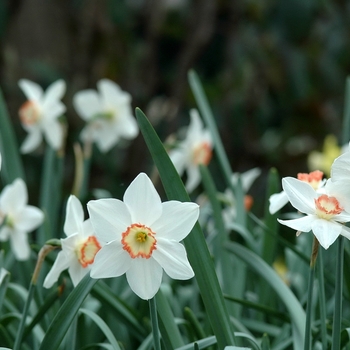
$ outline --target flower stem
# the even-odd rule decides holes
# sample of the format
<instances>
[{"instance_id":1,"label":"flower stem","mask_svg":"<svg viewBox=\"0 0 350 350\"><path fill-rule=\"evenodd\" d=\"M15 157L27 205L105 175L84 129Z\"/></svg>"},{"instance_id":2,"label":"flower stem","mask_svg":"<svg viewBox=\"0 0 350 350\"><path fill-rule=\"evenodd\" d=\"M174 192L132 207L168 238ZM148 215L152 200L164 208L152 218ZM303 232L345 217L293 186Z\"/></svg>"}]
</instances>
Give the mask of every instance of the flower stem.
<instances>
[{"instance_id":1,"label":"flower stem","mask_svg":"<svg viewBox=\"0 0 350 350\"><path fill-rule=\"evenodd\" d=\"M316 237L314 236L312 248L312 251L310 259L310 266L309 275L308 288L307 303L306 318L305 333L305 337L304 350L310 350L312 341L311 330L312 316L311 318L312 302L313 287L314 281L315 269L315 265L318 253L319 243Z\"/></svg>"},{"instance_id":2,"label":"flower stem","mask_svg":"<svg viewBox=\"0 0 350 350\"><path fill-rule=\"evenodd\" d=\"M154 349L157 350L161 350L160 341L159 329L158 326L157 309L155 297L154 297L149 300L149 303L150 313L152 328L154 345Z\"/></svg>"},{"instance_id":3,"label":"flower stem","mask_svg":"<svg viewBox=\"0 0 350 350\"><path fill-rule=\"evenodd\" d=\"M333 322L332 343L332 350L340 350L341 319L342 321L342 301L343 279L343 274L344 252L344 239L340 236L337 241L337 256L336 274L335 297L335 301Z\"/></svg>"}]
</instances>

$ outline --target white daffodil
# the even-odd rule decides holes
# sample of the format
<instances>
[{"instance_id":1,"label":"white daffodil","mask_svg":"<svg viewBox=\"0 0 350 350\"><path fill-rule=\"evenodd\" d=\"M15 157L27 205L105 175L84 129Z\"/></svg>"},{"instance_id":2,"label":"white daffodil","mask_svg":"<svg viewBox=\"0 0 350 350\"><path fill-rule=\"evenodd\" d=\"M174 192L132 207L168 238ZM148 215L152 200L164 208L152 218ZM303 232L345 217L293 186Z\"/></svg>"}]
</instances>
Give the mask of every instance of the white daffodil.
<instances>
[{"instance_id":1,"label":"white daffodil","mask_svg":"<svg viewBox=\"0 0 350 350\"><path fill-rule=\"evenodd\" d=\"M185 280L193 277L194 273L188 261L186 251L183 245L179 242L187 236L193 227L199 216L199 206L194 203L183 203L176 201L170 201L162 203L158 194L151 181L146 174L140 173L126 190L123 198L124 202L116 199L103 199L88 202L88 209L92 223L98 238L106 243L96 255L91 271L91 278L107 278L120 276L125 273L131 289L142 299L151 299L159 289L162 279L163 269L173 279Z\"/></svg>"},{"instance_id":2,"label":"white daffodil","mask_svg":"<svg viewBox=\"0 0 350 350\"><path fill-rule=\"evenodd\" d=\"M348 150L337 158L334 161L332 165L331 172L331 177L333 181L337 181L342 180L349 181L350 179L350 150Z\"/></svg>"},{"instance_id":3,"label":"white daffodil","mask_svg":"<svg viewBox=\"0 0 350 350\"><path fill-rule=\"evenodd\" d=\"M28 241L28 233L40 226L44 219L44 215L42 211L36 207L29 205L27 205L28 197L26 185L22 179L16 179L13 183L5 187L0 195L0 222L2 225L0 229L0 241L5 241L10 240L11 248L17 260L27 260L30 256L30 247Z\"/></svg>"},{"instance_id":4,"label":"white daffodil","mask_svg":"<svg viewBox=\"0 0 350 350\"><path fill-rule=\"evenodd\" d=\"M117 84L110 80L106 79L101 79L97 84L98 91L89 89L81 91L75 94L73 98L73 104L80 117L86 121L87 125L82 131L81 135L83 142L96 142L97 145L101 152L106 152L119 142L120 139L132 139L136 137L138 133L138 126L132 112L131 103L131 95L120 88Z\"/></svg>"},{"instance_id":5,"label":"white daffodil","mask_svg":"<svg viewBox=\"0 0 350 350\"><path fill-rule=\"evenodd\" d=\"M57 280L62 271L68 269L68 271L74 286L76 286L85 275L90 271L91 265L94 261L96 253L100 250L101 246L95 235L90 219L84 220L84 213L83 208L79 200L73 194L68 199L66 211L66 217L64 225L64 232L68 237L61 240L61 246L62 250L58 253L57 257L50 271L44 281L44 288L50 288Z\"/></svg>"},{"instance_id":6,"label":"white daffodil","mask_svg":"<svg viewBox=\"0 0 350 350\"><path fill-rule=\"evenodd\" d=\"M185 139L174 149L169 152L169 155L174 165L180 176L186 171L187 173L187 181L185 185L188 192L192 192L201 181L199 166L201 164L208 165L211 159L213 146L211 136L209 130L205 129L199 115L198 111L193 108L190 112L190 116L191 120L187 132Z\"/></svg>"},{"instance_id":7,"label":"white daffodil","mask_svg":"<svg viewBox=\"0 0 350 350\"><path fill-rule=\"evenodd\" d=\"M317 191L321 189L325 185L326 181L323 177L323 172L317 170L309 173L297 173L297 179L304 182L308 183L313 189ZM280 191L282 192L271 195L269 199L269 210L270 214L274 214L288 203L289 201L288 197L285 191Z\"/></svg>"},{"instance_id":8,"label":"white daffodil","mask_svg":"<svg viewBox=\"0 0 350 350\"><path fill-rule=\"evenodd\" d=\"M336 240L339 235L343 235L350 240L350 229L342 224L350 221L350 190L346 189L346 184L342 181L335 182L328 180L323 190L322 194L317 192L309 184L291 177L287 177L282 180L282 186L290 202L298 211L307 215L300 218L289 220L277 220L282 224L301 232L308 232L312 230L320 244L326 249Z\"/></svg>"},{"instance_id":9,"label":"white daffodil","mask_svg":"<svg viewBox=\"0 0 350 350\"><path fill-rule=\"evenodd\" d=\"M20 79L19 85L28 100L20 107L19 112L20 120L23 127L29 134L24 141L21 147L21 153L28 153L36 149L41 143L43 134L47 142L53 149L57 150L62 146L63 138L63 130L58 119L65 111L66 109L65 105L60 101L64 94L66 89L65 81L59 80L50 85L45 92L43 90L39 85L31 81L24 79Z\"/></svg>"}]
</instances>

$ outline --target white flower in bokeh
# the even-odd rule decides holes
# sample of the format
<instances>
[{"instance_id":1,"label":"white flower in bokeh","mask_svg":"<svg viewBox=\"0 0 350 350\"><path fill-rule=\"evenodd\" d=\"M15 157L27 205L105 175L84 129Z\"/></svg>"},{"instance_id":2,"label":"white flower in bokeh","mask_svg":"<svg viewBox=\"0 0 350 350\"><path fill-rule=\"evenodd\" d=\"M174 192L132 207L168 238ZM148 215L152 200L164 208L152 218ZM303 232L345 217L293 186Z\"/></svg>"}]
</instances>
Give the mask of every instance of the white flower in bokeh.
<instances>
[{"instance_id":1,"label":"white flower in bokeh","mask_svg":"<svg viewBox=\"0 0 350 350\"><path fill-rule=\"evenodd\" d=\"M283 188L291 204L300 212L307 215L300 218L289 220L277 220L282 224L301 232L307 232L312 231L321 245L326 249L341 235L350 239L350 229L342 224L350 221L350 191L346 182L328 180L324 188L322 194L317 192L309 184L291 177L287 177L282 180Z\"/></svg>"},{"instance_id":2,"label":"white flower in bokeh","mask_svg":"<svg viewBox=\"0 0 350 350\"><path fill-rule=\"evenodd\" d=\"M88 202L88 209L92 223L98 238L106 243L96 255L90 274L92 278L105 278L116 277L126 273L127 280L132 290L142 299L151 299L156 293L161 285L163 270L173 279L185 280L193 277L194 273L188 261L186 251L183 245L179 242L187 236L193 227L199 216L199 206L194 203L184 203L177 201L162 202L151 181L146 174L140 173L126 190L122 201L115 199L103 199Z\"/></svg>"},{"instance_id":3,"label":"white flower in bokeh","mask_svg":"<svg viewBox=\"0 0 350 350\"><path fill-rule=\"evenodd\" d=\"M2 225L0 229L0 241L10 241L11 248L17 260L27 260L30 256L30 247L28 241L28 233L32 231L41 225L44 219L44 214L39 208L29 205L27 205L28 197L26 185L22 179L17 179L11 184L6 186L0 195L0 221Z\"/></svg>"},{"instance_id":4,"label":"white flower in bokeh","mask_svg":"<svg viewBox=\"0 0 350 350\"><path fill-rule=\"evenodd\" d=\"M208 165L211 159L213 145L210 133L203 125L197 110L193 109L190 112L190 116L191 120L184 140L180 142L178 146L169 152L169 156L180 176L186 171L187 173L187 180L185 185L188 192L190 192L194 190L201 180L199 165Z\"/></svg>"},{"instance_id":5,"label":"white flower in bokeh","mask_svg":"<svg viewBox=\"0 0 350 350\"><path fill-rule=\"evenodd\" d=\"M320 191L324 185L325 185L326 181L323 177L323 172L317 170L309 173L297 173L297 179L304 182L308 183L315 191ZM270 214L274 214L288 203L289 201L288 197L284 190L279 193L272 194L269 199L269 210Z\"/></svg>"},{"instance_id":6,"label":"white flower in bokeh","mask_svg":"<svg viewBox=\"0 0 350 350\"><path fill-rule=\"evenodd\" d=\"M45 92L39 85L31 81L22 78L19 82L20 87L28 100L20 107L19 112L20 120L23 127L28 133L28 134L21 147L21 153L28 153L36 149L42 141L43 134L48 144L57 151L62 146L64 134L63 129L58 119L66 110L65 105L60 101L65 93L66 87L64 80L58 80L50 85Z\"/></svg>"},{"instance_id":7,"label":"white flower in bokeh","mask_svg":"<svg viewBox=\"0 0 350 350\"><path fill-rule=\"evenodd\" d=\"M81 91L76 93L73 98L73 104L77 112L87 123L80 136L84 142L96 142L97 145L101 152L107 152L122 139L134 139L138 134L138 126L132 112L131 101L131 95L123 90L115 83L108 79L103 79L97 82L98 91L90 89Z\"/></svg>"},{"instance_id":8,"label":"white flower in bokeh","mask_svg":"<svg viewBox=\"0 0 350 350\"><path fill-rule=\"evenodd\" d=\"M68 271L74 286L76 286L80 281L90 270L96 254L100 250L101 246L95 235L90 219L84 220L84 213L83 208L79 200L72 194L68 199L66 211L66 217L64 225L64 231L67 237L68 238L61 239L61 247L62 249L58 254L53 266L44 280L44 287L49 288L57 281L62 271L68 269Z\"/></svg>"}]
</instances>

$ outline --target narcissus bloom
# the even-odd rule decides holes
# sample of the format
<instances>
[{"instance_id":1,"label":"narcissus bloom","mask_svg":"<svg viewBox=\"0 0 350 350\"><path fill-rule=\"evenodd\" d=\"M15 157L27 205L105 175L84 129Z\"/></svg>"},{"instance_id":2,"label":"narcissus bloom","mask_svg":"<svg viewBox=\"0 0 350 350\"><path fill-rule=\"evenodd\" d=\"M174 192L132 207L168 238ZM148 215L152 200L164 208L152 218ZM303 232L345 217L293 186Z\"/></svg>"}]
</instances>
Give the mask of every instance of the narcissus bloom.
<instances>
[{"instance_id":1,"label":"narcissus bloom","mask_svg":"<svg viewBox=\"0 0 350 350\"><path fill-rule=\"evenodd\" d=\"M208 165L212 157L212 150L213 146L211 136L209 130L205 129L199 115L198 111L193 108L190 112L190 116L191 120L184 140L180 142L177 147L169 152L169 155L175 167L181 176L186 170L187 174L187 181L185 185L188 192L193 191L200 182L201 179L200 174L199 165Z\"/></svg>"},{"instance_id":2,"label":"narcissus bloom","mask_svg":"<svg viewBox=\"0 0 350 350\"><path fill-rule=\"evenodd\" d=\"M298 180L308 183L313 189L317 191L321 189L327 181L323 177L323 172L317 170L310 173L298 173L297 176ZM283 190L279 193L273 194L269 199L269 210L271 214L275 214L279 210L287 204L289 200L287 195Z\"/></svg>"},{"instance_id":3,"label":"narcissus bloom","mask_svg":"<svg viewBox=\"0 0 350 350\"><path fill-rule=\"evenodd\" d=\"M80 281L90 270L96 254L101 248L100 242L96 238L90 219L84 220L84 213L83 208L79 200L72 194L68 199L66 211L66 217L64 225L64 232L68 237L61 240L61 247L62 249L58 254L53 266L44 281L44 288L50 288L57 280L62 271L68 269L68 271L74 286L76 286Z\"/></svg>"},{"instance_id":4,"label":"narcissus bloom","mask_svg":"<svg viewBox=\"0 0 350 350\"><path fill-rule=\"evenodd\" d=\"M120 88L117 84L110 80L106 79L102 79L97 84L98 91L89 89L81 91L75 94L73 98L73 103L76 110L80 117L86 121L87 125L82 132L81 137L84 142L96 142L97 145L101 152L107 152L122 139L126 139L130 140L136 137L138 133L138 126L132 112L131 103L131 95Z\"/></svg>"},{"instance_id":5,"label":"narcissus bloom","mask_svg":"<svg viewBox=\"0 0 350 350\"><path fill-rule=\"evenodd\" d=\"M282 180L283 188L290 202L298 211L307 215L300 218L289 220L277 220L282 224L301 232L307 232L312 231L321 245L326 249L336 240L340 234L350 239L350 229L342 224L350 221L350 199L349 192L346 188L348 184L342 181L336 181L328 180L322 192L324 193L319 193L312 188L309 184L291 177L287 177Z\"/></svg>"},{"instance_id":6,"label":"narcissus bloom","mask_svg":"<svg viewBox=\"0 0 350 350\"><path fill-rule=\"evenodd\" d=\"M17 260L27 260L30 256L30 247L28 241L28 233L32 231L41 225L44 219L44 215L42 211L34 206L27 205L28 197L26 185L22 179L17 179L11 184L6 186L3 190L0 196L0 224L2 224L0 231L0 241L10 241L11 248Z\"/></svg>"},{"instance_id":7,"label":"narcissus bloom","mask_svg":"<svg viewBox=\"0 0 350 350\"><path fill-rule=\"evenodd\" d=\"M28 153L36 149L40 144L42 140L42 134L44 135L47 142L53 149L57 150L62 146L63 138L63 130L58 118L65 112L66 108L64 104L60 101L64 94L66 89L65 81L59 80L50 85L44 94L43 89L37 84L31 81L24 79L20 79L19 85L28 100L20 107L19 112L20 120L23 127L28 133L28 134L21 147L21 153Z\"/></svg>"},{"instance_id":8,"label":"narcissus bloom","mask_svg":"<svg viewBox=\"0 0 350 350\"><path fill-rule=\"evenodd\" d=\"M140 173L126 190L122 201L115 199L103 199L88 202L88 209L92 223L98 239L106 243L96 255L90 274L92 278L105 278L116 277L126 273L126 277L132 290L142 299L151 299L156 293L161 285L163 270L173 279L185 280L193 277L194 273L188 261L186 251L183 245L179 242L187 236L193 227L199 216L199 208L197 204L174 201L162 202L151 181L146 174Z\"/></svg>"}]
</instances>

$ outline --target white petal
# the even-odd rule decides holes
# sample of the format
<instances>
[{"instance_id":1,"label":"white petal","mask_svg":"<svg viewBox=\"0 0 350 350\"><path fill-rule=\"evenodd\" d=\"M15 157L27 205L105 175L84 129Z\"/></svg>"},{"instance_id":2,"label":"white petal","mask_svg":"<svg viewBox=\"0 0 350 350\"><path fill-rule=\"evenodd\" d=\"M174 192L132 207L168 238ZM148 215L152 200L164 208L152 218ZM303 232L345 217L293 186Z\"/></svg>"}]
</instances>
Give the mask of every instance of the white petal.
<instances>
[{"instance_id":1,"label":"white petal","mask_svg":"<svg viewBox=\"0 0 350 350\"><path fill-rule=\"evenodd\" d=\"M329 196L335 197L338 201L340 205L345 211L350 212L350 189L349 182L350 178L347 180L332 181L330 178L327 182L323 190Z\"/></svg>"},{"instance_id":2,"label":"white petal","mask_svg":"<svg viewBox=\"0 0 350 350\"><path fill-rule=\"evenodd\" d=\"M44 281L43 286L46 288L50 288L58 279L62 271L66 270L69 266L71 261L70 260L67 256L64 251L60 251L57 256L55 261L51 269L47 275Z\"/></svg>"},{"instance_id":3,"label":"white petal","mask_svg":"<svg viewBox=\"0 0 350 350\"><path fill-rule=\"evenodd\" d=\"M90 271L90 267L83 268L81 264L80 264L78 260L73 260L68 269L69 274L75 288L78 284L86 274Z\"/></svg>"},{"instance_id":4,"label":"white petal","mask_svg":"<svg viewBox=\"0 0 350 350\"><path fill-rule=\"evenodd\" d=\"M45 109L49 106L56 103L57 101L61 100L66 90L66 84L64 80L61 79L56 81L49 86L45 92L44 97L42 103L43 108Z\"/></svg>"},{"instance_id":5,"label":"white petal","mask_svg":"<svg viewBox=\"0 0 350 350\"><path fill-rule=\"evenodd\" d=\"M20 211L24 208L27 203L28 199L26 184L22 179L18 178L11 184L6 186L3 191L0 198L0 205L3 212L7 214L16 212Z\"/></svg>"},{"instance_id":6,"label":"white petal","mask_svg":"<svg viewBox=\"0 0 350 350\"><path fill-rule=\"evenodd\" d=\"M73 104L76 111L80 116L80 117L86 121L90 121L93 116L101 112L103 108L97 91L93 90L86 90L78 92L74 95L73 100Z\"/></svg>"},{"instance_id":7,"label":"white petal","mask_svg":"<svg viewBox=\"0 0 350 350\"><path fill-rule=\"evenodd\" d=\"M42 141L42 136L41 132L39 128L34 128L36 129L32 129L30 133L28 134L26 138L22 144L20 149L23 154L29 153L36 149L40 144Z\"/></svg>"},{"instance_id":8,"label":"white petal","mask_svg":"<svg viewBox=\"0 0 350 350\"><path fill-rule=\"evenodd\" d=\"M298 231L307 232L311 231L312 224L315 220L319 220L317 216L313 215L308 215L297 219L287 220L285 220L277 219L279 223L280 223L294 229Z\"/></svg>"},{"instance_id":9,"label":"white petal","mask_svg":"<svg viewBox=\"0 0 350 350\"><path fill-rule=\"evenodd\" d=\"M94 138L100 151L104 153L108 151L114 146L116 145L120 138L118 132L116 132L110 122L106 122L100 121L98 130L94 131Z\"/></svg>"},{"instance_id":10,"label":"white petal","mask_svg":"<svg viewBox=\"0 0 350 350\"><path fill-rule=\"evenodd\" d=\"M269 205L269 210L270 214L274 214L288 203L289 201L287 194L283 191L279 192L281 193L272 194L269 199L270 204Z\"/></svg>"},{"instance_id":11,"label":"white petal","mask_svg":"<svg viewBox=\"0 0 350 350\"><path fill-rule=\"evenodd\" d=\"M87 205L88 210L91 221L96 235L101 241L108 242L116 240L121 240L121 236L124 231L132 224L130 215L128 210L126 206L122 201L115 199L102 199L89 201Z\"/></svg>"},{"instance_id":12,"label":"white petal","mask_svg":"<svg viewBox=\"0 0 350 350\"><path fill-rule=\"evenodd\" d=\"M33 100L39 102L43 96L43 89L37 84L33 82L26 79L22 79L18 81L19 86L26 96L28 100Z\"/></svg>"},{"instance_id":13,"label":"white petal","mask_svg":"<svg viewBox=\"0 0 350 350\"><path fill-rule=\"evenodd\" d=\"M29 259L30 255L30 247L28 241L28 236L27 232L22 231L18 230L12 230L12 232L10 236L10 241L11 249L15 255L16 259L21 261Z\"/></svg>"},{"instance_id":14,"label":"white petal","mask_svg":"<svg viewBox=\"0 0 350 350\"><path fill-rule=\"evenodd\" d=\"M350 151L347 151L334 160L333 164L331 168L331 177L333 181L345 180L349 180L350 178Z\"/></svg>"},{"instance_id":15,"label":"white petal","mask_svg":"<svg viewBox=\"0 0 350 350\"><path fill-rule=\"evenodd\" d=\"M90 219L88 219L84 221L82 225L82 233L83 237L87 238L95 235L95 231L94 230ZM100 243L101 245L101 242Z\"/></svg>"},{"instance_id":16,"label":"white petal","mask_svg":"<svg viewBox=\"0 0 350 350\"><path fill-rule=\"evenodd\" d=\"M76 196L72 195L71 194L67 202L66 211L66 216L64 226L64 231L67 236L69 236L74 233L78 232L84 220L84 213L83 208L79 200Z\"/></svg>"},{"instance_id":17,"label":"white petal","mask_svg":"<svg viewBox=\"0 0 350 350\"><path fill-rule=\"evenodd\" d=\"M321 245L326 249L336 240L342 231L342 225L339 224L331 221L320 219L319 220L315 220L312 224L312 230L314 234L318 240Z\"/></svg>"},{"instance_id":18,"label":"white petal","mask_svg":"<svg viewBox=\"0 0 350 350\"><path fill-rule=\"evenodd\" d=\"M15 224L16 228L23 231L30 232L39 227L42 223L44 219L44 213L39 208L32 206L27 206L24 208L18 213Z\"/></svg>"},{"instance_id":19,"label":"white petal","mask_svg":"<svg viewBox=\"0 0 350 350\"><path fill-rule=\"evenodd\" d=\"M51 121L44 124L44 132L47 143L54 149L57 150L62 146L63 138L63 130L61 125L58 121L54 120Z\"/></svg>"},{"instance_id":20,"label":"white petal","mask_svg":"<svg viewBox=\"0 0 350 350\"><path fill-rule=\"evenodd\" d=\"M101 79L97 84L98 89L101 94L102 99L103 101L104 107L110 108L115 105L117 108L120 103L130 103L131 101L131 95L126 92L121 90L121 88L117 84L112 81L108 79Z\"/></svg>"},{"instance_id":21,"label":"white petal","mask_svg":"<svg viewBox=\"0 0 350 350\"><path fill-rule=\"evenodd\" d=\"M258 168L253 168L243 173L233 173L231 178L232 184L236 185L239 177L241 179L242 187L245 193L249 190L253 183L256 179L261 173L261 170Z\"/></svg>"},{"instance_id":22,"label":"white petal","mask_svg":"<svg viewBox=\"0 0 350 350\"><path fill-rule=\"evenodd\" d=\"M189 155L189 150L185 148L180 145L180 146L176 148L169 151L169 156L175 167L180 176L182 176L183 172L184 172L185 168L189 161L188 159Z\"/></svg>"},{"instance_id":23,"label":"white petal","mask_svg":"<svg viewBox=\"0 0 350 350\"><path fill-rule=\"evenodd\" d=\"M169 276L174 279L182 280L186 280L191 278L195 275L187 258L187 254L184 246L180 243L174 241L172 242L166 239L160 238L157 241L157 249L153 251L152 256L162 267Z\"/></svg>"},{"instance_id":24,"label":"white petal","mask_svg":"<svg viewBox=\"0 0 350 350\"><path fill-rule=\"evenodd\" d=\"M202 137L203 125L201 118L197 109L191 109L189 113L190 113L190 123L187 132L187 138L190 138L196 141Z\"/></svg>"},{"instance_id":25,"label":"white petal","mask_svg":"<svg viewBox=\"0 0 350 350\"><path fill-rule=\"evenodd\" d=\"M162 267L158 263L155 259L151 258L149 259L137 258L132 260L130 269L126 273L126 277L131 289L142 299L147 300L152 298L156 294L160 287L162 279L163 271Z\"/></svg>"},{"instance_id":26,"label":"white petal","mask_svg":"<svg viewBox=\"0 0 350 350\"><path fill-rule=\"evenodd\" d=\"M296 209L303 213L309 214L313 214L315 211L315 206L314 199L317 198L317 194L313 188L307 183L291 177L287 177L282 179L282 186L287 195L290 202Z\"/></svg>"},{"instance_id":27,"label":"white petal","mask_svg":"<svg viewBox=\"0 0 350 350\"><path fill-rule=\"evenodd\" d=\"M347 226L342 226L342 230L340 234L344 236L345 237L350 240L350 228L346 227Z\"/></svg>"},{"instance_id":28,"label":"white petal","mask_svg":"<svg viewBox=\"0 0 350 350\"><path fill-rule=\"evenodd\" d=\"M185 186L188 193L190 193L199 185L201 181L201 177L199 167L195 165L192 165L187 168L187 179L186 184Z\"/></svg>"},{"instance_id":29,"label":"white petal","mask_svg":"<svg viewBox=\"0 0 350 350\"><path fill-rule=\"evenodd\" d=\"M140 223L150 227L161 215L162 211L162 207L161 200L153 184L149 178L145 173L140 173L132 182L126 190L123 198L124 202L128 208L131 215L131 219L133 223Z\"/></svg>"},{"instance_id":30,"label":"white petal","mask_svg":"<svg viewBox=\"0 0 350 350\"><path fill-rule=\"evenodd\" d=\"M3 226L2 228L1 226L0 233L0 241L7 241L11 235L13 231L13 229L7 226Z\"/></svg>"},{"instance_id":31,"label":"white petal","mask_svg":"<svg viewBox=\"0 0 350 350\"><path fill-rule=\"evenodd\" d=\"M49 106L43 110L43 118L45 118L46 122L49 122L54 120L63 115L66 110L66 109L65 105L61 102L59 101Z\"/></svg>"},{"instance_id":32,"label":"white petal","mask_svg":"<svg viewBox=\"0 0 350 350\"><path fill-rule=\"evenodd\" d=\"M131 264L131 258L129 254L123 249L121 243L117 241L114 241L102 247L97 253L91 268L90 276L95 279L116 277L120 276L126 272L130 268Z\"/></svg>"},{"instance_id":33,"label":"white petal","mask_svg":"<svg viewBox=\"0 0 350 350\"><path fill-rule=\"evenodd\" d=\"M152 226L152 230L156 233L156 238L160 237L179 242L183 239L189 234L197 220L199 216L199 207L196 203L173 201L168 201L161 204L163 208L162 215Z\"/></svg>"}]
</instances>

